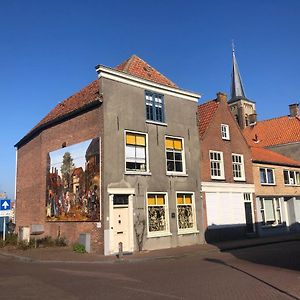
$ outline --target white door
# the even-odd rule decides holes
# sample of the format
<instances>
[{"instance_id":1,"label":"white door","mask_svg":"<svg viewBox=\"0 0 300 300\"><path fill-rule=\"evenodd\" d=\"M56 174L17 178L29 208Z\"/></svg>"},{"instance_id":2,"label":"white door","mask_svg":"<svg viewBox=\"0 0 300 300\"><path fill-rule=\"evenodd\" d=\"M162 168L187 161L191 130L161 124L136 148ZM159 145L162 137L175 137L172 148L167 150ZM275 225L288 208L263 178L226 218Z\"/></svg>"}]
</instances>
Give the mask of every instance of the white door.
<instances>
[{"instance_id":1,"label":"white door","mask_svg":"<svg viewBox=\"0 0 300 300\"><path fill-rule=\"evenodd\" d=\"M122 243L124 253L125 252L129 252L130 250L129 233L130 232L129 227L129 216L128 199L128 195L114 195L113 204L113 247L114 253L118 253L119 251L119 243Z\"/></svg>"}]
</instances>

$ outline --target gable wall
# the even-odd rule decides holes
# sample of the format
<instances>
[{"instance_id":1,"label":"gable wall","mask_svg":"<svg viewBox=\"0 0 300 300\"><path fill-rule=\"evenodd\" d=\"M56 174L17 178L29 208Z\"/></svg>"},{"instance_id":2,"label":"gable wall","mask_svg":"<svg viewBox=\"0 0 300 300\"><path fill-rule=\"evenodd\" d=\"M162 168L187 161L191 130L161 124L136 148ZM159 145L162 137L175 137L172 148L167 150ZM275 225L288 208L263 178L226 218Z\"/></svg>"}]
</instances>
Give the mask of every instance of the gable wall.
<instances>
[{"instance_id":1,"label":"gable wall","mask_svg":"<svg viewBox=\"0 0 300 300\"><path fill-rule=\"evenodd\" d=\"M224 160L225 180L217 180L218 182L239 183L234 181L232 171L232 153L240 154L244 154L245 177L247 180L242 183L253 183L251 156L251 152L244 139L238 125L232 116L227 103L221 101L211 123L208 127L203 138L200 142L201 155L200 158L201 162L200 166L201 174L201 180L205 182L216 181L211 179L210 172L209 150L222 151L223 153ZM229 125L230 137L229 141L221 139L221 124L225 124Z\"/></svg>"}]
</instances>

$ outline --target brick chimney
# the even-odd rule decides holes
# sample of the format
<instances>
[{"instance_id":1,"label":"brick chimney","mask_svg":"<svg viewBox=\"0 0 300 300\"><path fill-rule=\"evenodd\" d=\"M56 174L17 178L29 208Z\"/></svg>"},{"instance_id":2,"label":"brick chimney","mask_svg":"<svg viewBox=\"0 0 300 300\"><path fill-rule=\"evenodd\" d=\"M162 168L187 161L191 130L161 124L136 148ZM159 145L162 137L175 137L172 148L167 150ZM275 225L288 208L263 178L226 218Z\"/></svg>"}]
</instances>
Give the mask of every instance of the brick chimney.
<instances>
[{"instance_id":1,"label":"brick chimney","mask_svg":"<svg viewBox=\"0 0 300 300\"><path fill-rule=\"evenodd\" d=\"M252 126L256 124L257 120L257 116L256 112L252 114L249 114L248 119L249 117L249 125Z\"/></svg>"},{"instance_id":2,"label":"brick chimney","mask_svg":"<svg viewBox=\"0 0 300 300\"><path fill-rule=\"evenodd\" d=\"M290 104L289 107L290 112L290 116L293 117L299 116L299 103L294 103L296 104Z\"/></svg>"},{"instance_id":3,"label":"brick chimney","mask_svg":"<svg viewBox=\"0 0 300 300\"><path fill-rule=\"evenodd\" d=\"M218 92L217 95L217 100L216 98L217 102L223 102L227 103L227 97L226 93L220 92Z\"/></svg>"}]
</instances>

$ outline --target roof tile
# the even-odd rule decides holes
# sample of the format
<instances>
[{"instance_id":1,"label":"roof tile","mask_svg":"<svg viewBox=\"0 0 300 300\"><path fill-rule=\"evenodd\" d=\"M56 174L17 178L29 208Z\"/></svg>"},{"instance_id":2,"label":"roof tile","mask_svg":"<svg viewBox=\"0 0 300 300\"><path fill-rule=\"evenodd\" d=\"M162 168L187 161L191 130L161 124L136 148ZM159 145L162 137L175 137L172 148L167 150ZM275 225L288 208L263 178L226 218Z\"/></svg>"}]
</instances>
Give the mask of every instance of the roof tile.
<instances>
[{"instance_id":1,"label":"roof tile","mask_svg":"<svg viewBox=\"0 0 300 300\"><path fill-rule=\"evenodd\" d=\"M264 148L256 147L251 147L252 156L253 162L259 162L263 163L280 165L287 166L295 166L300 167L300 162L289 158L283 155L273 151Z\"/></svg>"},{"instance_id":2,"label":"roof tile","mask_svg":"<svg viewBox=\"0 0 300 300\"><path fill-rule=\"evenodd\" d=\"M198 124L200 137L202 138L207 128L212 120L215 113L217 109L219 104L216 99L207 102L198 106Z\"/></svg>"},{"instance_id":3,"label":"roof tile","mask_svg":"<svg viewBox=\"0 0 300 300\"><path fill-rule=\"evenodd\" d=\"M131 57L119 65L115 67L116 70L124 72L134 76L142 78L151 81L164 85L166 85L172 87L177 88L177 85L170 80L152 67L147 63L136 55L132 55Z\"/></svg>"},{"instance_id":4,"label":"roof tile","mask_svg":"<svg viewBox=\"0 0 300 300\"><path fill-rule=\"evenodd\" d=\"M250 146L261 147L265 147L296 142L300 142L300 121L299 117L282 116L282 117L275 118L263 121L259 121L253 126L249 126L244 129L243 133L247 141Z\"/></svg>"}]
</instances>

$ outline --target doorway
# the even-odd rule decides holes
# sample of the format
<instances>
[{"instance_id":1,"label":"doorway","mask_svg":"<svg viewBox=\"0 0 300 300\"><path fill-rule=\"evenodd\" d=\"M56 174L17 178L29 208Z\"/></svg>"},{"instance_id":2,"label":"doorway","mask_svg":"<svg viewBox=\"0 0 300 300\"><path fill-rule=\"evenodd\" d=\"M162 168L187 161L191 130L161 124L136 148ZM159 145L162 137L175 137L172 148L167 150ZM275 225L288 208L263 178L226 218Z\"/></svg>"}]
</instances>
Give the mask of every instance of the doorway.
<instances>
[{"instance_id":1,"label":"doorway","mask_svg":"<svg viewBox=\"0 0 300 300\"><path fill-rule=\"evenodd\" d=\"M243 194L244 200L245 215L246 223L246 233L249 234L254 234L255 232L255 225L253 221L254 219L253 208L252 197L251 193L245 193Z\"/></svg>"}]
</instances>

